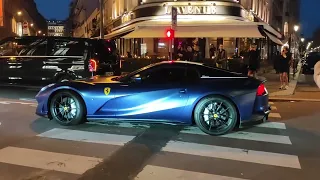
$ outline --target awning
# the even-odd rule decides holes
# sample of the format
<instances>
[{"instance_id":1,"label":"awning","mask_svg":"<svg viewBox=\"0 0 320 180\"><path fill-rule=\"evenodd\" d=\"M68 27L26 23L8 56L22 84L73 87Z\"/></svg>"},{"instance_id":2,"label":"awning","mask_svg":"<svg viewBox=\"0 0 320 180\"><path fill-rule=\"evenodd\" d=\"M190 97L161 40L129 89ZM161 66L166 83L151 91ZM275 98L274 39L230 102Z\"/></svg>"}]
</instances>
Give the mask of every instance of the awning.
<instances>
[{"instance_id":1,"label":"awning","mask_svg":"<svg viewBox=\"0 0 320 180\"><path fill-rule=\"evenodd\" d=\"M279 45L284 45L284 43L275 36L270 33L269 33L266 31L264 31L269 39L275 43Z\"/></svg>"},{"instance_id":2,"label":"awning","mask_svg":"<svg viewBox=\"0 0 320 180\"><path fill-rule=\"evenodd\" d=\"M127 28L129 29L115 31L108 34L103 37L106 39L114 39L121 38L121 37L126 35L134 30L134 28Z\"/></svg>"},{"instance_id":3,"label":"awning","mask_svg":"<svg viewBox=\"0 0 320 180\"><path fill-rule=\"evenodd\" d=\"M247 37L248 38L262 38L264 37L260 32L257 25L246 26L244 25L217 25L213 26L199 26L201 27L189 26L177 27L175 33L175 37L180 38L184 38L207 37L223 37L227 38L228 37L243 38ZM165 37L165 31L170 27L158 27L152 26L154 27L139 27L132 32L122 37L127 39L132 38L161 38Z\"/></svg>"}]
</instances>

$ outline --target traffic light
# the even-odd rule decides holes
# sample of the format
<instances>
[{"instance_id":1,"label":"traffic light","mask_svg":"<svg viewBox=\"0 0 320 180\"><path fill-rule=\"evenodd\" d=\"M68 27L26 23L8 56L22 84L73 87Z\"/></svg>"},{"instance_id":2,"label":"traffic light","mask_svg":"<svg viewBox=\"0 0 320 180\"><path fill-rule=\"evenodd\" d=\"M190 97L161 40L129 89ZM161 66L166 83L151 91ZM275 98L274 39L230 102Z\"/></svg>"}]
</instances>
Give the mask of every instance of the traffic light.
<instances>
[{"instance_id":1,"label":"traffic light","mask_svg":"<svg viewBox=\"0 0 320 180\"><path fill-rule=\"evenodd\" d=\"M166 30L166 37L170 39L173 39L174 37L174 30L173 29L170 29Z\"/></svg>"}]
</instances>

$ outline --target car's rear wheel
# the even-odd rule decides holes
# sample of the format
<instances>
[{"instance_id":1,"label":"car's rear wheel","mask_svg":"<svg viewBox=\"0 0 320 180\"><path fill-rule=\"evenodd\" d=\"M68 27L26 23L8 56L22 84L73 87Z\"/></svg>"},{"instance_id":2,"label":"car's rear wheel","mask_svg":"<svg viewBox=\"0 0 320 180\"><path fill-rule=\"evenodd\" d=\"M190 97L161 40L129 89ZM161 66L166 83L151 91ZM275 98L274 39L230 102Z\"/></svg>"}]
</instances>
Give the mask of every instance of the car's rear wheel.
<instances>
[{"instance_id":1,"label":"car's rear wheel","mask_svg":"<svg viewBox=\"0 0 320 180\"><path fill-rule=\"evenodd\" d=\"M72 92L68 91L60 91L52 97L50 101L50 105L49 109L52 117L55 120L60 124L65 126L76 125L83 123L85 119L86 112L84 103L80 96Z\"/></svg>"},{"instance_id":2,"label":"car's rear wheel","mask_svg":"<svg viewBox=\"0 0 320 180\"><path fill-rule=\"evenodd\" d=\"M237 123L238 116L236 108L233 103L229 100L223 97L217 96L211 96L203 99L198 103L195 109L194 114L194 118L195 122L200 129L204 132L210 135L222 135L227 133L234 129Z\"/></svg>"}]
</instances>

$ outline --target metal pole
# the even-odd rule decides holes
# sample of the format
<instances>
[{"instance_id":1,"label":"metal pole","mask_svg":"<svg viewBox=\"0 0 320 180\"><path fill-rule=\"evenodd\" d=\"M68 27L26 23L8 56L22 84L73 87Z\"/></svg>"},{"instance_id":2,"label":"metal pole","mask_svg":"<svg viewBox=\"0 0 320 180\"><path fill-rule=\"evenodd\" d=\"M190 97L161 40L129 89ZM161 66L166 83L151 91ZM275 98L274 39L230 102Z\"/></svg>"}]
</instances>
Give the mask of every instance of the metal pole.
<instances>
[{"instance_id":1,"label":"metal pole","mask_svg":"<svg viewBox=\"0 0 320 180\"><path fill-rule=\"evenodd\" d=\"M173 60L172 57L172 41L174 40L170 39L169 42L169 57L170 59L168 60Z\"/></svg>"},{"instance_id":2,"label":"metal pole","mask_svg":"<svg viewBox=\"0 0 320 180\"><path fill-rule=\"evenodd\" d=\"M103 39L104 37L104 0L100 0L100 38Z\"/></svg>"}]
</instances>

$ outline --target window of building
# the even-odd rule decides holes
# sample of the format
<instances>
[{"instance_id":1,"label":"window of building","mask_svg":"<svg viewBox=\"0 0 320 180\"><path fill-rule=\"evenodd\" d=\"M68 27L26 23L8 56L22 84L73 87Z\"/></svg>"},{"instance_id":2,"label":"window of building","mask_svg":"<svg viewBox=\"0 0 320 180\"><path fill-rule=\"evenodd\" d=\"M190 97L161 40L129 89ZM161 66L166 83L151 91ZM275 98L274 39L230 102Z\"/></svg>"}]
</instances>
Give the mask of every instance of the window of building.
<instances>
[{"instance_id":1,"label":"window of building","mask_svg":"<svg viewBox=\"0 0 320 180\"><path fill-rule=\"evenodd\" d=\"M4 4L3 0L0 0L0 26L4 26Z\"/></svg>"}]
</instances>

